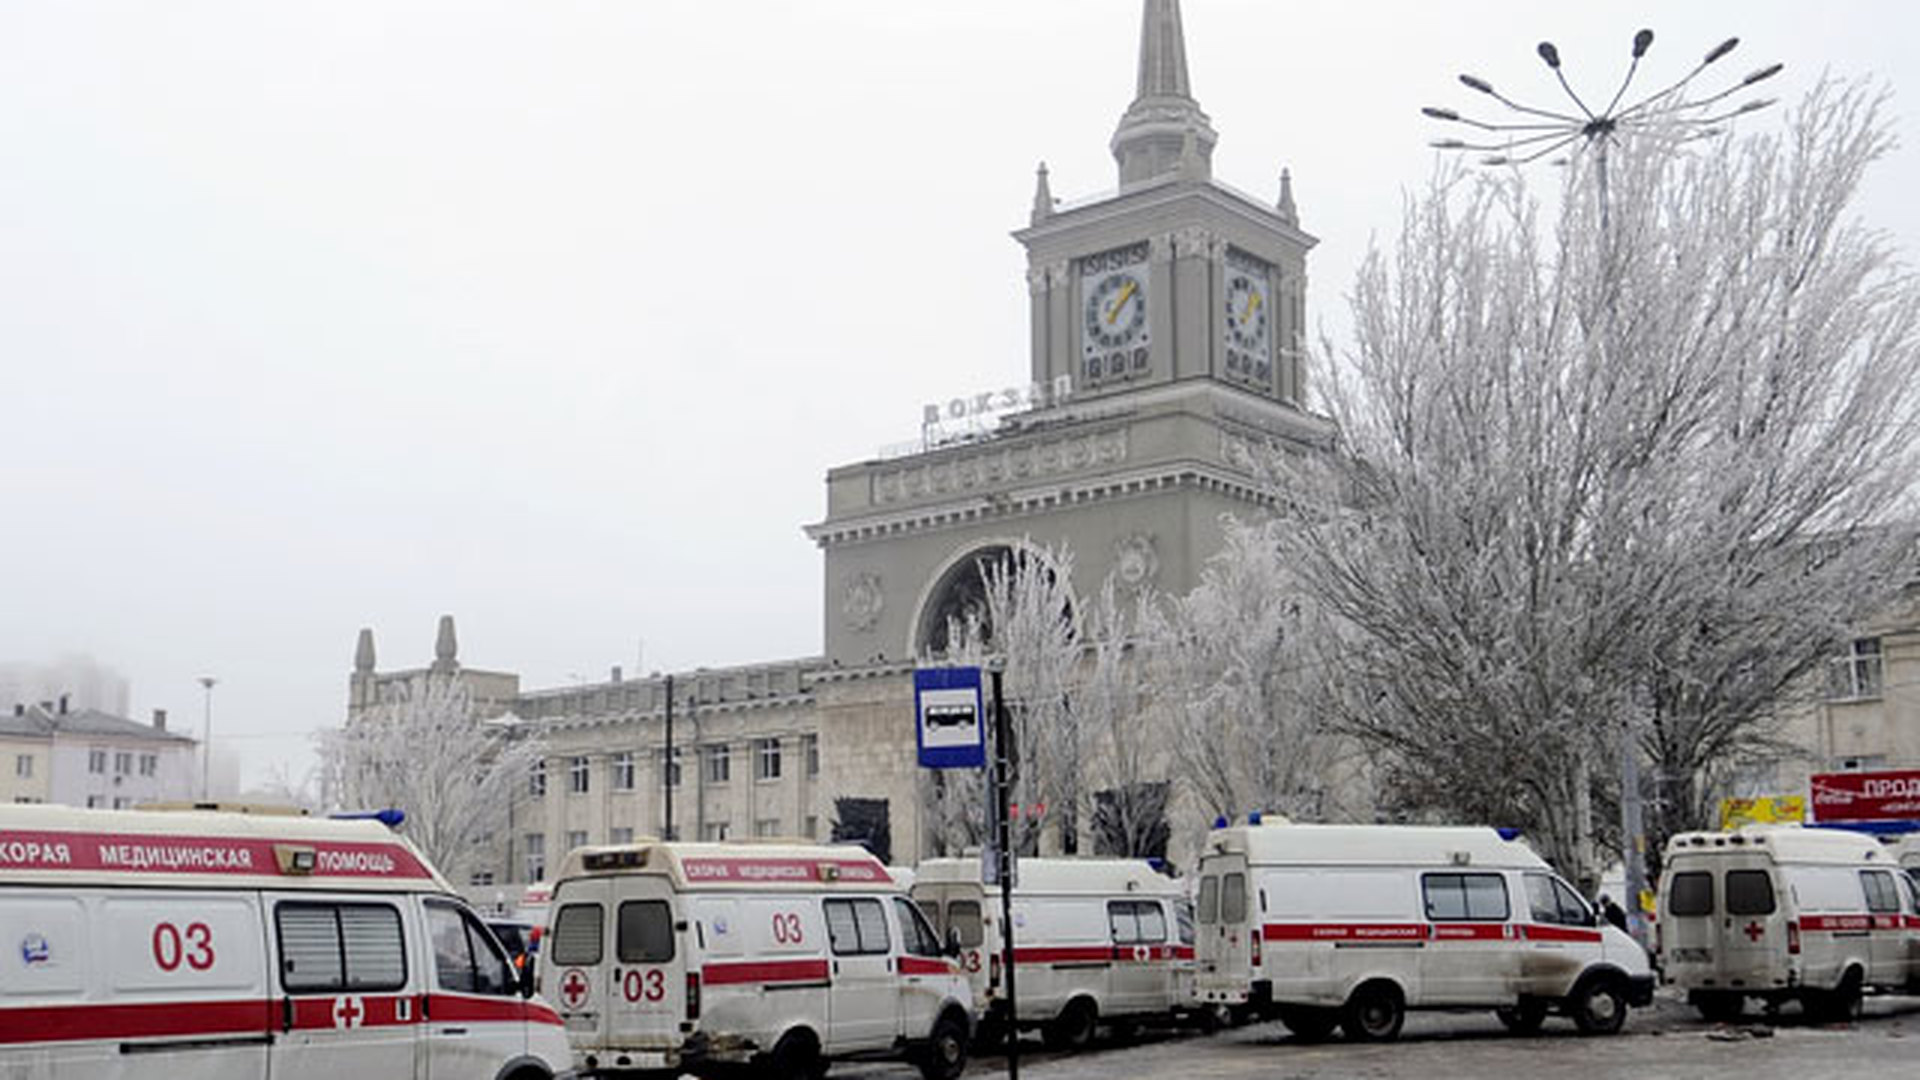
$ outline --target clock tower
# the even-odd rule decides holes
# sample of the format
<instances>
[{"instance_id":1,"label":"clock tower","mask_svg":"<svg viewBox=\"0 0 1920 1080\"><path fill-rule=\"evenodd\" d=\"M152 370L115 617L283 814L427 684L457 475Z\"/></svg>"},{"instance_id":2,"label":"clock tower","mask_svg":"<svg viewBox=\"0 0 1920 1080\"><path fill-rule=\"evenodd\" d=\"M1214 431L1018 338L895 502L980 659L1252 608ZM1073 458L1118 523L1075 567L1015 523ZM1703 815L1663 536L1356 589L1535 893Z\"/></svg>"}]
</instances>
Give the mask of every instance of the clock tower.
<instances>
[{"instance_id":1,"label":"clock tower","mask_svg":"<svg viewBox=\"0 0 1920 1080\"><path fill-rule=\"evenodd\" d=\"M1031 329L1028 379L1049 391L986 435L945 442L927 440L913 453L849 464L829 471L827 516L806 530L824 554L824 664L814 677L824 789L860 799L863 816L885 811L896 862L921 857L920 805L926 791L915 762L912 668L945 652L947 620L981 601L980 563L1021 545L1072 551L1074 592L1089 598L1111 577L1128 590L1184 595L1223 543L1222 517L1262 512L1258 463L1272 453L1309 452L1330 434L1325 420L1307 410L1303 349L1306 255L1316 241L1302 229L1287 174L1270 202L1215 180L1210 161L1218 136L1191 92L1179 0L1144 0L1136 92L1111 138L1118 187L1092 198L1058 202L1042 165L1028 224L1013 235L1027 250ZM983 371L983 384L1007 379Z\"/></svg>"}]
</instances>

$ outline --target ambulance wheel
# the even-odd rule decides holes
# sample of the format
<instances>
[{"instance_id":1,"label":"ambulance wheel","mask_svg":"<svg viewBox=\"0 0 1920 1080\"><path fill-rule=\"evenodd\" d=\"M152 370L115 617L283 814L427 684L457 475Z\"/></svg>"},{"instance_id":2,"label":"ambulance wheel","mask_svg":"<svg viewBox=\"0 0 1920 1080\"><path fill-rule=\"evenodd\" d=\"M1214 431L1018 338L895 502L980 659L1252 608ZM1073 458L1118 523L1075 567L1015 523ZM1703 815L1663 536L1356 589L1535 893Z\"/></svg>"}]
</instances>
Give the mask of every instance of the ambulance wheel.
<instances>
[{"instance_id":1,"label":"ambulance wheel","mask_svg":"<svg viewBox=\"0 0 1920 1080\"><path fill-rule=\"evenodd\" d=\"M1043 1032L1044 1040L1049 1047L1056 1050L1080 1050L1088 1046L1093 1040L1097 1023L1097 1011L1091 1000L1084 998L1077 998L1069 1002L1055 1019L1047 1024Z\"/></svg>"},{"instance_id":2,"label":"ambulance wheel","mask_svg":"<svg viewBox=\"0 0 1920 1080\"><path fill-rule=\"evenodd\" d=\"M1525 1035L1538 1032L1542 1026L1548 1011L1547 1002L1533 998L1523 998L1513 1007L1496 1009L1496 1016L1502 1025L1511 1033Z\"/></svg>"},{"instance_id":3,"label":"ambulance wheel","mask_svg":"<svg viewBox=\"0 0 1920 1080\"><path fill-rule=\"evenodd\" d=\"M1623 1027L1628 1010L1624 983L1618 978L1602 975L1587 980L1578 986L1567 1002L1566 1008L1579 1031L1586 1035L1616 1034Z\"/></svg>"},{"instance_id":4,"label":"ambulance wheel","mask_svg":"<svg viewBox=\"0 0 1920 1080\"><path fill-rule=\"evenodd\" d=\"M1280 1006L1279 1011L1280 1022L1301 1042L1319 1042L1328 1038L1339 1024L1341 1019L1338 1010L1305 1006Z\"/></svg>"},{"instance_id":5,"label":"ambulance wheel","mask_svg":"<svg viewBox=\"0 0 1920 1080\"><path fill-rule=\"evenodd\" d=\"M1689 1002L1705 1021L1716 1023L1732 1023L1740 1020L1745 1008L1745 996L1737 993L1706 991L1694 991L1689 996Z\"/></svg>"},{"instance_id":6,"label":"ambulance wheel","mask_svg":"<svg viewBox=\"0 0 1920 1080\"><path fill-rule=\"evenodd\" d=\"M968 1034L966 1021L951 1015L945 1015L936 1023L918 1064L924 1080L957 1080L965 1070L968 1054Z\"/></svg>"},{"instance_id":7,"label":"ambulance wheel","mask_svg":"<svg viewBox=\"0 0 1920 1080\"><path fill-rule=\"evenodd\" d=\"M820 1080L827 1074L827 1064L821 1056L817 1039L809 1032L797 1029L782 1036L764 1060L761 1074L771 1080Z\"/></svg>"},{"instance_id":8,"label":"ambulance wheel","mask_svg":"<svg viewBox=\"0 0 1920 1080\"><path fill-rule=\"evenodd\" d=\"M1377 981L1364 984L1355 990L1344 1007L1341 1025L1348 1038L1358 1042L1384 1042L1396 1039L1404 1022L1404 1000L1398 988L1389 982Z\"/></svg>"},{"instance_id":9,"label":"ambulance wheel","mask_svg":"<svg viewBox=\"0 0 1920 1080\"><path fill-rule=\"evenodd\" d=\"M1858 968L1849 968L1839 984L1831 991L1807 991L1802 1004L1810 1019L1820 1023L1847 1023L1859 1018L1862 1004L1862 978Z\"/></svg>"}]
</instances>

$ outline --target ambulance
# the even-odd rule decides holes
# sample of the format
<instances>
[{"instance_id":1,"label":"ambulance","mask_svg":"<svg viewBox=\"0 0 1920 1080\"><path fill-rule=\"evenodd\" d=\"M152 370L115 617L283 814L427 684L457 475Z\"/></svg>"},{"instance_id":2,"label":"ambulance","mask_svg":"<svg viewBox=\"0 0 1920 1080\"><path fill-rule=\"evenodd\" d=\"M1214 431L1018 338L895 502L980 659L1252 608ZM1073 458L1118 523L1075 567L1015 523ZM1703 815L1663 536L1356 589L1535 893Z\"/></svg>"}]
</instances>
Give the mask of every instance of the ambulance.
<instances>
[{"instance_id":1,"label":"ambulance","mask_svg":"<svg viewBox=\"0 0 1920 1080\"><path fill-rule=\"evenodd\" d=\"M221 813L84 810L42 805L0 805L0 1077L42 1080L190 1077L200 1080L320 1080L326 1078L541 1080L571 1075L571 1056L559 1018L520 978L486 927L409 843L376 821L343 821Z\"/></svg>"},{"instance_id":2,"label":"ambulance","mask_svg":"<svg viewBox=\"0 0 1920 1080\"><path fill-rule=\"evenodd\" d=\"M1200 1001L1241 1013L1275 1014L1302 1040L1321 1040L1339 1026L1355 1042L1397 1038L1407 1009L1492 1010L1511 1031L1535 1031L1550 1013L1569 1017L1583 1034L1616 1033L1631 1007L1651 1005L1654 981L1646 953L1632 938L1598 918L1589 905L1527 846L1490 828L1289 824L1269 821L1213 830L1198 865L1196 977Z\"/></svg>"},{"instance_id":3,"label":"ambulance","mask_svg":"<svg viewBox=\"0 0 1920 1080\"><path fill-rule=\"evenodd\" d=\"M1169 1020L1191 1009L1192 924L1181 885L1138 859L1025 858L1018 861L1013 903L1019 1029L1039 1028L1052 1047L1075 1050L1089 1044L1099 1023L1124 1028L1145 1022ZM918 865L912 898L957 948L985 1028L998 1035L1007 1030L999 888L984 884L979 857L930 859Z\"/></svg>"},{"instance_id":4,"label":"ambulance","mask_svg":"<svg viewBox=\"0 0 1920 1080\"><path fill-rule=\"evenodd\" d=\"M963 1071L974 1026L969 983L934 931L878 859L858 848L744 841L731 843L652 842L574 849L555 880L540 966L542 985L553 995L586 1076L713 1071L743 1064L780 1077L816 1077L832 1059L867 1057L909 1059L931 1080L951 1080Z\"/></svg>"},{"instance_id":5,"label":"ambulance","mask_svg":"<svg viewBox=\"0 0 1920 1080\"><path fill-rule=\"evenodd\" d=\"M1696 832L1677 834L1667 845L1659 899L1659 949L1664 980L1686 991L1690 1002L1707 1020L1735 1020L1751 997L1772 1005L1796 999L1811 1016L1838 1020L1854 1016L1866 990L1902 992L1920 988L1920 896L1892 852L1874 838L1850 832L1785 825L1750 825L1730 833Z\"/></svg>"}]
</instances>

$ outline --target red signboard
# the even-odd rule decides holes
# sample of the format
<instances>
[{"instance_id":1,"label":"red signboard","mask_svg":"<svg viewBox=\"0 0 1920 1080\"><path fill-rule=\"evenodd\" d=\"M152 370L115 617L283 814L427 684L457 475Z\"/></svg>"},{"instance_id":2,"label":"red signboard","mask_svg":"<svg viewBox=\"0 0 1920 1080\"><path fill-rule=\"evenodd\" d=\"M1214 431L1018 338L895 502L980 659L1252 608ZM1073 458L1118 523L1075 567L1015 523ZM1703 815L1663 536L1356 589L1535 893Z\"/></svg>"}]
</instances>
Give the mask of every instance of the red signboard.
<instances>
[{"instance_id":1,"label":"red signboard","mask_svg":"<svg viewBox=\"0 0 1920 1080\"><path fill-rule=\"evenodd\" d=\"M1858 822L1920 819L1920 769L1815 774L1811 777L1812 817L1815 822Z\"/></svg>"}]
</instances>

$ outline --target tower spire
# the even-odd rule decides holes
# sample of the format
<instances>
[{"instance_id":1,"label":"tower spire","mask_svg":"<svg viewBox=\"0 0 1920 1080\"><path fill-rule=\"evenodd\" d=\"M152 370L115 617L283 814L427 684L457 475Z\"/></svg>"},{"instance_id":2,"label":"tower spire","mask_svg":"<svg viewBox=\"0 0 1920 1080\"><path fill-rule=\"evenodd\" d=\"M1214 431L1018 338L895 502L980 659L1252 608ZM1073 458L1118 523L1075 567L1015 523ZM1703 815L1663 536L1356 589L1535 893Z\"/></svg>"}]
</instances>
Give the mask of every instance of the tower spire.
<instances>
[{"instance_id":1,"label":"tower spire","mask_svg":"<svg viewBox=\"0 0 1920 1080\"><path fill-rule=\"evenodd\" d=\"M1038 166L1036 176L1036 186L1031 214L1031 223L1037 225L1051 217L1054 212L1054 198L1051 194L1048 169L1043 160Z\"/></svg>"},{"instance_id":2,"label":"tower spire","mask_svg":"<svg viewBox=\"0 0 1920 1080\"><path fill-rule=\"evenodd\" d=\"M1136 97L1120 121L1110 145L1119 167L1120 184L1124 187L1173 173L1192 174L1192 166L1182 169L1183 145L1191 129L1200 179L1210 176L1211 153L1218 138L1208 119L1191 94L1179 0L1144 0Z\"/></svg>"}]
</instances>

